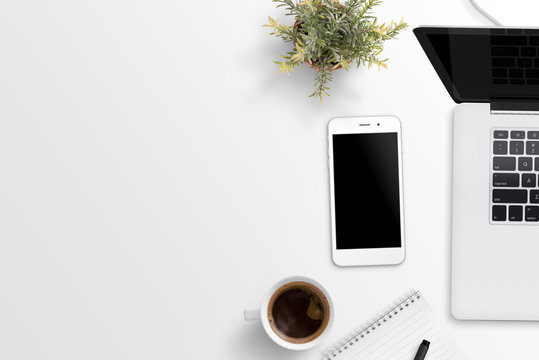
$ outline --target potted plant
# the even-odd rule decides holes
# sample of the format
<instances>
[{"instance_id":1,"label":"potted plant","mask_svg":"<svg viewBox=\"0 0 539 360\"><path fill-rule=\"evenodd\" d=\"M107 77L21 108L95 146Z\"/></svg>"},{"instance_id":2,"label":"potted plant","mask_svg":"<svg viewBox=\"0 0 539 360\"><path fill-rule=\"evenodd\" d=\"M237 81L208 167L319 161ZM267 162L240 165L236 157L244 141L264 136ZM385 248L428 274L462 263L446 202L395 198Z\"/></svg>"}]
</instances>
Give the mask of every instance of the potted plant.
<instances>
[{"instance_id":1,"label":"potted plant","mask_svg":"<svg viewBox=\"0 0 539 360\"><path fill-rule=\"evenodd\" d=\"M383 49L384 42L396 37L399 32L408 26L403 21L397 22L391 21L389 25L377 23L377 18L371 15L373 7L381 4L381 0L345 0L342 4L337 0L305 0L301 1L287 0L272 0L280 7L284 7L287 11L287 15L293 16L295 21L293 25L287 26L279 23L279 19L268 18L268 22L265 26L271 28L271 34L293 45L293 50L281 56L284 60L275 62L279 67L279 72L284 72L288 74L304 62L316 71L314 79L314 92L309 96L318 96L321 102L323 95L328 95L328 85L332 78L332 71L343 69L348 70L352 62L356 63L358 68L362 63L370 67L375 64L379 68L387 68L386 60L379 57Z\"/></svg>"}]
</instances>

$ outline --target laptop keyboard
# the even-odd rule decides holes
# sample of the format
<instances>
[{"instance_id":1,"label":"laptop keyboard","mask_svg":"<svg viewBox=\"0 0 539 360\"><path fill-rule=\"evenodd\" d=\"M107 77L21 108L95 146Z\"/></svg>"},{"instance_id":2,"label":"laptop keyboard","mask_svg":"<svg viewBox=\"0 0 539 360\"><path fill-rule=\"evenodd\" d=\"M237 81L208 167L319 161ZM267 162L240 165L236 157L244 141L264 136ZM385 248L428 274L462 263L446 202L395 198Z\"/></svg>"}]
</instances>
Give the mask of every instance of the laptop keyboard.
<instances>
[{"instance_id":1,"label":"laptop keyboard","mask_svg":"<svg viewBox=\"0 0 539 360\"><path fill-rule=\"evenodd\" d=\"M492 61L492 80L493 84L501 85L505 84L518 85L539 85L539 29L493 29L490 40Z\"/></svg>"},{"instance_id":2,"label":"laptop keyboard","mask_svg":"<svg viewBox=\"0 0 539 360\"><path fill-rule=\"evenodd\" d=\"M538 181L539 167L539 129L492 129L492 147L491 210L490 218L492 223L518 223L539 224L539 185Z\"/></svg>"}]
</instances>

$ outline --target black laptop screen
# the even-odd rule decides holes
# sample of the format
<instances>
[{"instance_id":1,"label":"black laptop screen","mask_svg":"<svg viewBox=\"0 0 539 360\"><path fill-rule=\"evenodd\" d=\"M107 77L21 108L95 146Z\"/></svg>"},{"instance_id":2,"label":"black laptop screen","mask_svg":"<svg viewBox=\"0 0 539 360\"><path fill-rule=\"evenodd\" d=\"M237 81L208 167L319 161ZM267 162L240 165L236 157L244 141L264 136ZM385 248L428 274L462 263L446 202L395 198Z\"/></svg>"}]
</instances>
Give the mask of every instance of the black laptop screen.
<instances>
[{"instance_id":1,"label":"black laptop screen","mask_svg":"<svg viewBox=\"0 0 539 360\"><path fill-rule=\"evenodd\" d=\"M493 100L528 99L532 100L539 99L539 29L465 28L441 28L421 27L413 30L438 74L452 98L458 103L465 102L489 102Z\"/></svg>"}]
</instances>

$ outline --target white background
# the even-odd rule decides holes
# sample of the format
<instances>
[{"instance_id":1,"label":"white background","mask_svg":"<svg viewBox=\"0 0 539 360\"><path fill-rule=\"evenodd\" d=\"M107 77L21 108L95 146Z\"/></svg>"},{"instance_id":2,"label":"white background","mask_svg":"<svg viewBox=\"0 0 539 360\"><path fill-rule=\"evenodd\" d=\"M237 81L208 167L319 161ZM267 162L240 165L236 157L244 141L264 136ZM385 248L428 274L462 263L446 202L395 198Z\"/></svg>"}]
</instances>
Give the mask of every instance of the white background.
<instances>
[{"instance_id":1,"label":"white background","mask_svg":"<svg viewBox=\"0 0 539 360\"><path fill-rule=\"evenodd\" d=\"M291 24L269 0L143 1L139 0L49 1L3 1L0 10L0 359L314 359L327 346L411 287L421 290L470 359L537 359L537 323L456 322L449 315L452 114L453 104L412 33L417 25L489 25L465 0L386 0L376 13L382 21L404 18L412 26L395 41L387 43L388 71L357 69L336 72L330 98L321 103L310 97L313 72L304 66L292 75L277 75L273 61L290 48L262 27L269 15ZM403 134L407 259L396 267L338 268L331 262L326 127L332 116L395 114L402 120ZM334 326L324 344L307 352L293 353L275 346L264 334L260 324L243 322L241 309L258 305L269 286L291 273L313 276L329 288L337 308ZM516 2L502 6L498 9L515 11Z\"/></svg>"}]
</instances>

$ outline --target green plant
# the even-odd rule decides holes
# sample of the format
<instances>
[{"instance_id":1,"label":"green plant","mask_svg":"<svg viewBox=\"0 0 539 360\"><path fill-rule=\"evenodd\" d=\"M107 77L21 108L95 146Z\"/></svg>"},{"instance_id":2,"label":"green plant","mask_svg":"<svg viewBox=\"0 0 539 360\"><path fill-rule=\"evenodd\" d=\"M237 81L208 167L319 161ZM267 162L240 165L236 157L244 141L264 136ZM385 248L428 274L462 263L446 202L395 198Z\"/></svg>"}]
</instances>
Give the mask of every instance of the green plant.
<instances>
[{"instance_id":1,"label":"green plant","mask_svg":"<svg viewBox=\"0 0 539 360\"><path fill-rule=\"evenodd\" d=\"M392 21L389 25L377 23L377 18L371 15L373 7L381 4L381 0L346 0L342 4L337 0L305 0L301 1L287 0L272 0L279 7L284 7L287 11L286 15L293 16L295 20L294 25L288 26L279 23L279 19L268 18L268 24L263 25L272 29L270 34L294 45L293 50L281 56L284 60L275 62L279 67L279 71L288 74L304 62L317 71L314 80L314 92L309 96L318 96L321 102L323 95L328 95L328 85L332 78L332 71L342 68L348 70L354 60L358 67L362 64L366 64L369 68L373 65L377 65L379 70L387 67L386 60L379 57L383 49L384 41L395 38L399 32L408 26L403 21L397 22Z\"/></svg>"}]
</instances>

